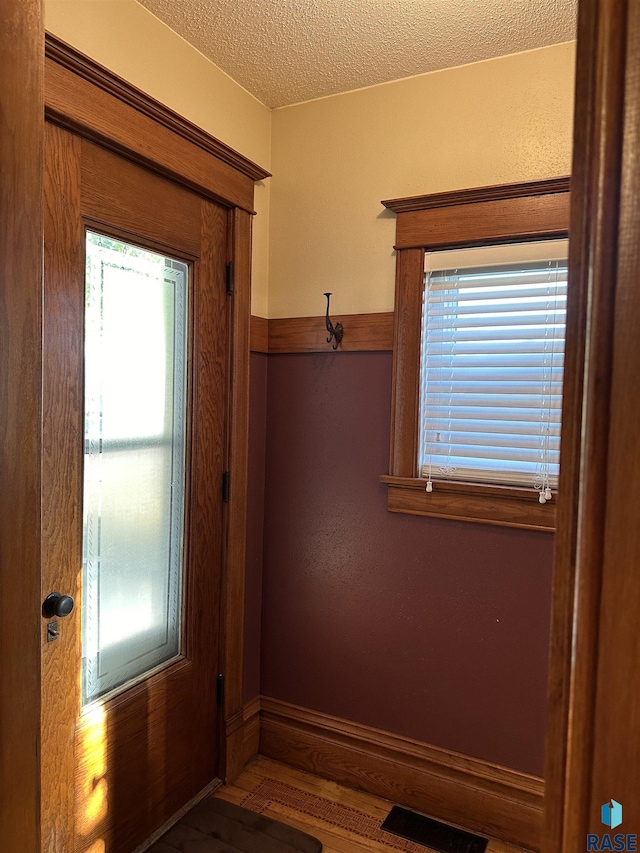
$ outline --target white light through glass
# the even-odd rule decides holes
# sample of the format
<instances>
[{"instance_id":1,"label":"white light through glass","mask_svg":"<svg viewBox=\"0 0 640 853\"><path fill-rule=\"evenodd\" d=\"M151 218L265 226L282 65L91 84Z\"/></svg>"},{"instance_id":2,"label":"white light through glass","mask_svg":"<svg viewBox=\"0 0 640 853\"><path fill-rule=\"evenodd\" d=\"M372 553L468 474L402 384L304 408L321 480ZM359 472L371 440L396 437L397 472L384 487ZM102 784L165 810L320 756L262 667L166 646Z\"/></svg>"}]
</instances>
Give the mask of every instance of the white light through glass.
<instances>
[{"instance_id":1,"label":"white light through glass","mask_svg":"<svg viewBox=\"0 0 640 853\"><path fill-rule=\"evenodd\" d=\"M186 363L188 267L185 263L88 231L86 245L85 426L83 640L83 698L86 703L138 677L179 653L181 633L181 604L185 477Z\"/></svg>"},{"instance_id":2,"label":"white light through glass","mask_svg":"<svg viewBox=\"0 0 640 853\"><path fill-rule=\"evenodd\" d=\"M427 491L431 491L435 480L449 479L537 488L543 504L558 481L567 285L567 241L542 241L533 243L428 253L423 309L419 471L427 480Z\"/></svg>"}]
</instances>

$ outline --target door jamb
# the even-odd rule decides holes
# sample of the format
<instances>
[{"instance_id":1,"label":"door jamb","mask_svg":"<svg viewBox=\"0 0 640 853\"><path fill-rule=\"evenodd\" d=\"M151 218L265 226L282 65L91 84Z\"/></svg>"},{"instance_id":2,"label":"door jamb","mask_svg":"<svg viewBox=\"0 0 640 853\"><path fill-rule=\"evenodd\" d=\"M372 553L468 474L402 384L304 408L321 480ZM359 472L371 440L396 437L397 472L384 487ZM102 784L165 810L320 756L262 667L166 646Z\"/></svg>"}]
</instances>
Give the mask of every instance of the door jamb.
<instances>
[{"instance_id":1,"label":"door jamb","mask_svg":"<svg viewBox=\"0 0 640 853\"><path fill-rule=\"evenodd\" d=\"M618 696L602 694L605 673L598 671L598 659L608 628L602 607L603 591L614 576L606 559L605 542L620 535L623 519L607 506L607 487L630 473L614 469L610 459L612 388L618 370L613 353L621 317L616 312L616 298L629 292L629 272L638 261L638 247L628 237L638 230L639 218L629 199L640 172L637 154L623 166L623 155L639 144L631 123L640 108L640 49L628 33L628 19L634 7L628 0L580 0L579 9L569 262L571 303L568 307L567 352L563 409L562 463L555 556L545 777L546 781L543 840L543 853L577 853L585 848L587 834L594 825L603 830L593 803L599 783L594 773L596 757L604 752L626 756L615 770L617 791L609 792L631 806L638 793L629 789L630 768L638 741L638 720L618 709ZM628 648L616 647L616 666L622 672L629 669ZM637 566L621 561L616 567L617 573L637 574ZM638 403L625 390L628 417L633 419ZM606 745L597 735L608 712ZM626 346L628 358L635 355L626 339L616 346L617 354ZM637 589L628 587L629 603Z\"/></svg>"},{"instance_id":2,"label":"door jamb","mask_svg":"<svg viewBox=\"0 0 640 853\"><path fill-rule=\"evenodd\" d=\"M0 168L0 390L0 595L4 605L0 626L0 824L6 849L35 853L40 849L40 650L41 646L40 585L41 393L42 386L41 331L42 288L43 68L43 0L0 0Z\"/></svg>"}]
</instances>

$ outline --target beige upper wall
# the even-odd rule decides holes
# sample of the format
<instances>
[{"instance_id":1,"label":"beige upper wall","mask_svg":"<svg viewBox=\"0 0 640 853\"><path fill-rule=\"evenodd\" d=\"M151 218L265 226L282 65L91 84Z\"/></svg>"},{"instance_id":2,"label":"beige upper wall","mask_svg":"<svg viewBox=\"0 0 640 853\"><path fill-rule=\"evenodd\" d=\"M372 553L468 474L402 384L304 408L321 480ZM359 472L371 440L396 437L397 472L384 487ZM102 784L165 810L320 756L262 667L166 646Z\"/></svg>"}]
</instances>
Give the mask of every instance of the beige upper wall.
<instances>
[{"instance_id":1,"label":"beige upper wall","mask_svg":"<svg viewBox=\"0 0 640 853\"><path fill-rule=\"evenodd\" d=\"M45 0L46 28L273 173L275 178L257 185L254 236L252 312L269 317L317 315L324 311L324 291L333 290L332 309L337 313L390 311L393 307L394 273L393 245L395 218L381 207L380 199L568 174L570 167L574 65L574 44L565 44L434 73L271 111L134 0Z\"/></svg>"},{"instance_id":2,"label":"beige upper wall","mask_svg":"<svg viewBox=\"0 0 640 853\"><path fill-rule=\"evenodd\" d=\"M395 216L381 207L380 200L477 186L542 179L570 173L574 75L574 43L568 43L421 76L276 110L273 114L269 317L319 315L325 308L324 291L331 290L334 314L393 311L395 262L393 252Z\"/></svg>"},{"instance_id":3,"label":"beige upper wall","mask_svg":"<svg viewBox=\"0 0 640 853\"><path fill-rule=\"evenodd\" d=\"M226 74L134 0L45 0L45 23L46 29L124 78L258 164L271 171L271 111L230 78ZM267 181L257 185L255 199L252 311L263 316L267 313L268 290L270 185Z\"/></svg>"}]
</instances>

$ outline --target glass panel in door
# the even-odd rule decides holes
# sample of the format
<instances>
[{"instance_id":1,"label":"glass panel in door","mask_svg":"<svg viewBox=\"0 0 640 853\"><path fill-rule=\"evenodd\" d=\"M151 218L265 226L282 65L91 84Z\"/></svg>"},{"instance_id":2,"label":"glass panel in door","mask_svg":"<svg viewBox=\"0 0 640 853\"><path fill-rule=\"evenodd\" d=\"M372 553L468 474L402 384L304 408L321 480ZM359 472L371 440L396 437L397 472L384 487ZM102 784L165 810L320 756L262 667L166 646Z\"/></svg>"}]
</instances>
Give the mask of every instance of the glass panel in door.
<instances>
[{"instance_id":1,"label":"glass panel in door","mask_svg":"<svg viewBox=\"0 0 640 853\"><path fill-rule=\"evenodd\" d=\"M181 609L184 537L188 264L91 231L86 234L85 415L84 497L83 700L85 704L138 678L181 652Z\"/></svg>"}]
</instances>

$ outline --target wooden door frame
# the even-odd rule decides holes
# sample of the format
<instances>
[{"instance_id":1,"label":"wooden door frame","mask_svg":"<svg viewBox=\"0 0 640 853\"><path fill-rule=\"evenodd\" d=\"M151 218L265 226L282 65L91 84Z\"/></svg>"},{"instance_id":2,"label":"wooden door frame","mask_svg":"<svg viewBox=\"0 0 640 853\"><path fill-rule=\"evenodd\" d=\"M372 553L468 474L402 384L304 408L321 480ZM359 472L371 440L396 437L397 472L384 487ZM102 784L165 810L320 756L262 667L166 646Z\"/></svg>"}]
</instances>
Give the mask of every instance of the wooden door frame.
<instances>
[{"instance_id":1,"label":"wooden door frame","mask_svg":"<svg viewBox=\"0 0 640 853\"><path fill-rule=\"evenodd\" d=\"M110 150L224 206L228 212L228 262L233 263L234 285L230 298L229 367L230 378L227 399L226 467L231 473L231 488L224 521L225 539L223 547L220 668L225 680L224 701L220 730L220 767L223 780L230 783L243 769L242 689L243 655L246 506L248 464L249 356L251 265L251 229L254 183L270 174L60 40L47 34L45 38L45 119ZM218 675L212 660L212 680Z\"/></svg>"},{"instance_id":2,"label":"wooden door frame","mask_svg":"<svg viewBox=\"0 0 640 853\"><path fill-rule=\"evenodd\" d=\"M0 155L0 391L0 594L4 603L0 627L0 823L6 848L33 853L39 849L40 621L40 483L42 362L41 358L43 117L43 32L41 0L0 0Z\"/></svg>"},{"instance_id":3,"label":"wooden door frame","mask_svg":"<svg viewBox=\"0 0 640 853\"><path fill-rule=\"evenodd\" d=\"M545 823L543 841L544 853L577 853L586 849L586 832L605 831L599 820L599 804L614 796L630 807L639 802L630 782L637 777L637 751L640 739L640 717L626 695L610 691L612 669L599 665L601 655L615 653L614 676L633 670L630 637L605 613L608 590L626 580L627 602L618 601L619 606L638 601L638 567L625 551L611 560L611 543L623 540L632 533L625 527L618 493L632 494L636 448L628 442L629 467L621 467L613 459L622 431L614 412L623 406L627 418L634 418L639 406L633 388L623 382L625 362L637 363L638 346L625 329L626 304L631 306L640 260L640 210L635 200L640 184L640 120L640 16L637 3L626 0L580 0L578 34L570 254L570 304L563 421L562 464L555 559L547 742ZM615 790L600 791L605 777ZM640 832L640 825L626 825L625 832Z\"/></svg>"},{"instance_id":4,"label":"wooden door frame","mask_svg":"<svg viewBox=\"0 0 640 853\"><path fill-rule=\"evenodd\" d=\"M568 853L584 843L595 749L595 690L604 539L607 523L602 495L589 486L607 471L608 407L611 372L614 332L611 289L618 280L618 226L638 225L627 193L639 164L621 172L624 139L623 96L638 100L638 48L622 44L629 0L580 0L572 213L571 266L575 292L568 351L562 482L554 588L544 850L548 853ZM1 21L12 25L0 27L0 75L6 83L1 89L0 163L3 179L0 189L0 340L10 342L0 350L0 585L6 604L0 624L0 715L3 741L0 768L0 816L5 846L29 853L39 852L40 490L41 308L42 290L42 0L0 0ZM227 689L225 699L226 778L231 779L238 769L241 693L244 536L248 403L250 205L225 198L218 167L218 184L198 187L198 175L185 175L182 180L233 208L232 254L236 264L236 297L233 314L233 391L230 404L234 425L230 456L235 466L230 505L225 593ZM181 119L108 74L114 86L142 99L143 117L159 108L157 124L166 129ZM219 161L253 181L267 174L246 174L251 164L226 150ZM120 139L114 148L140 162L145 158L132 142L129 151ZM185 137L202 156L201 131L191 126ZM154 167L176 180L175 163L157 162ZM628 728L610 732L610 738L623 739ZM86 136L102 132L86 123ZM240 179L238 192L248 192Z\"/></svg>"}]
</instances>

